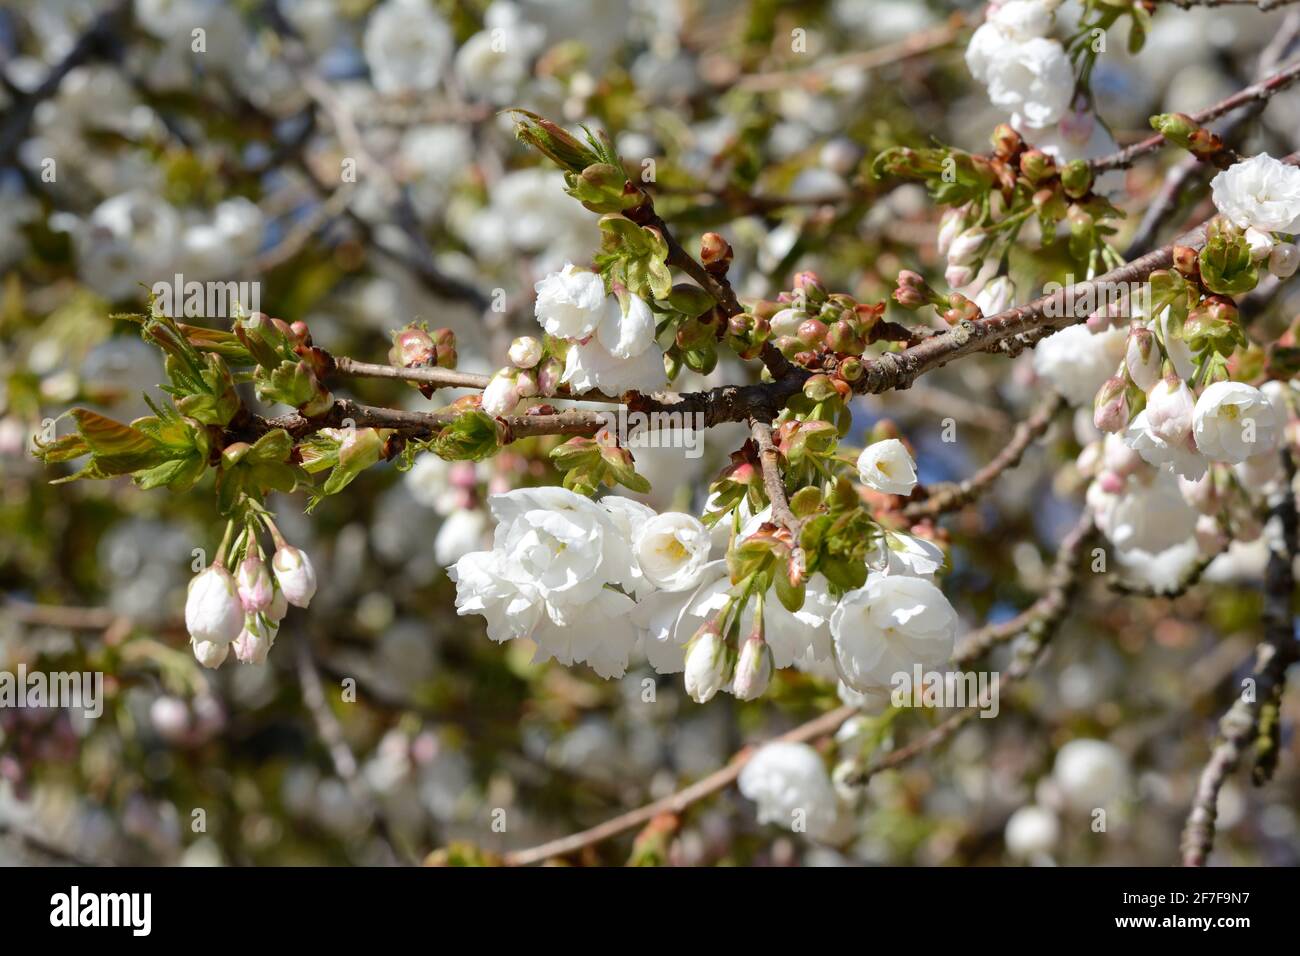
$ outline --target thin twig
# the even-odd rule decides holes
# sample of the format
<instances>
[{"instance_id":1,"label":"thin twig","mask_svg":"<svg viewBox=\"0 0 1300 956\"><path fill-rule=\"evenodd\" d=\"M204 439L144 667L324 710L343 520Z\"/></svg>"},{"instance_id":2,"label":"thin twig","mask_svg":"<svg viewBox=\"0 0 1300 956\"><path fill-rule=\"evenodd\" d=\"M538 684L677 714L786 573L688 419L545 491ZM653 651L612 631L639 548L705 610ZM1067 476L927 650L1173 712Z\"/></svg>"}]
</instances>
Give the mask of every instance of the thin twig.
<instances>
[{"instance_id":1,"label":"thin twig","mask_svg":"<svg viewBox=\"0 0 1300 956\"><path fill-rule=\"evenodd\" d=\"M739 89L756 92L786 89L847 70L864 73L918 57L944 48L955 42L967 25L967 15L959 12L952 15L943 23L912 34L900 40L873 49L820 59L812 66L752 74L740 78L735 85Z\"/></svg>"},{"instance_id":2,"label":"thin twig","mask_svg":"<svg viewBox=\"0 0 1300 956\"><path fill-rule=\"evenodd\" d=\"M1300 655L1293 628L1291 607L1295 584L1292 564L1300 546L1300 532L1292 483L1297 469L1289 450L1281 453L1285 474L1281 490L1274 501L1270 521L1269 557L1265 573L1265 601L1262 615L1264 638L1257 647L1252 681L1247 691L1241 692L1219 723L1219 738L1200 777L1182 837L1182 859L1184 866L1204 866L1214 845L1218 797L1224 783L1250 749L1255 749L1255 783L1261 783L1271 775L1279 746L1277 712L1288 668Z\"/></svg>"},{"instance_id":3,"label":"thin twig","mask_svg":"<svg viewBox=\"0 0 1300 956\"><path fill-rule=\"evenodd\" d=\"M1213 105L1196 113L1190 114L1193 121L1201 126L1239 108L1254 103L1263 103L1300 79L1300 60L1264 79L1246 87ZM1160 149L1166 142L1166 136L1158 133L1111 154L1088 161L1090 168L1095 172L1126 168L1139 158Z\"/></svg>"},{"instance_id":4,"label":"thin twig","mask_svg":"<svg viewBox=\"0 0 1300 956\"><path fill-rule=\"evenodd\" d=\"M615 817L589 829L530 848L509 853L504 857L507 865L521 866L538 863L551 858L565 856L645 824L663 813L680 814L693 804L725 788L735 781L754 752L753 747L737 753L727 765L674 794ZM786 742L809 742L829 736L858 711L854 706L843 706L819 716L773 739Z\"/></svg>"},{"instance_id":5,"label":"thin twig","mask_svg":"<svg viewBox=\"0 0 1300 956\"><path fill-rule=\"evenodd\" d=\"M958 483L938 488L923 500L910 503L901 511L906 518L913 520L937 516L963 507L976 499L993 485L1002 474L1018 465L1028 448L1045 433L1061 409L1065 407L1062 397L1053 390L1041 402L1031 415L1017 427L1010 441L992 460L969 478Z\"/></svg>"},{"instance_id":6,"label":"thin twig","mask_svg":"<svg viewBox=\"0 0 1300 956\"><path fill-rule=\"evenodd\" d=\"M764 489L771 505L773 520L790 534L791 542L790 561L801 577L806 570L806 557L800 542L803 521L794 514L790 507L781 466L782 455L774 442L771 424L754 420L751 424L751 431L758 449Z\"/></svg>"}]
</instances>

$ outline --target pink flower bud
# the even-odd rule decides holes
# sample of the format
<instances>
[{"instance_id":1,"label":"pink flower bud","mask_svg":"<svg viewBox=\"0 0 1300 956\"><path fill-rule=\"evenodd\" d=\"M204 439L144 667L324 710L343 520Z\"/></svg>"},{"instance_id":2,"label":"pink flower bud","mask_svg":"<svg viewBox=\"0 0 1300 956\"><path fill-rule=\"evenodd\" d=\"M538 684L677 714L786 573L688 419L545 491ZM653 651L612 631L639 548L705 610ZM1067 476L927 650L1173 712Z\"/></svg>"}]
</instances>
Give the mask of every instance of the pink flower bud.
<instances>
[{"instance_id":1,"label":"pink flower bud","mask_svg":"<svg viewBox=\"0 0 1300 956\"><path fill-rule=\"evenodd\" d=\"M1133 383L1145 393L1150 391L1159 380L1162 361L1161 354L1154 335L1150 329L1136 326L1129 334L1125 357L1125 363L1128 374Z\"/></svg>"},{"instance_id":2,"label":"pink flower bud","mask_svg":"<svg viewBox=\"0 0 1300 956\"><path fill-rule=\"evenodd\" d=\"M271 629L260 615L249 614L246 618L244 628L232 645L236 657L241 663L264 664L275 637L275 631Z\"/></svg>"},{"instance_id":3,"label":"pink flower bud","mask_svg":"<svg viewBox=\"0 0 1300 956\"><path fill-rule=\"evenodd\" d=\"M272 565L276 578L288 603L296 607L306 608L317 590L317 582L314 569L308 555L303 551L287 544L280 547L273 556Z\"/></svg>"},{"instance_id":4,"label":"pink flower bud","mask_svg":"<svg viewBox=\"0 0 1300 956\"><path fill-rule=\"evenodd\" d=\"M515 375L516 390L521 398L531 398L537 396L539 392L537 377L531 370L522 369Z\"/></svg>"},{"instance_id":5,"label":"pink flower bud","mask_svg":"<svg viewBox=\"0 0 1300 956\"><path fill-rule=\"evenodd\" d=\"M538 371L538 387L540 395L549 396L554 396L562 379L565 364L554 358L548 358L540 367Z\"/></svg>"},{"instance_id":6,"label":"pink flower bud","mask_svg":"<svg viewBox=\"0 0 1300 956\"><path fill-rule=\"evenodd\" d=\"M255 551L250 550L238 567L236 577L239 596L246 613L252 614L268 610L272 601L274 588L271 576L260 556Z\"/></svg>"},{"instance_id":7,"label":"pink flower bud","mask_svg":"<svg viewBox=\"0 0 1300 956\"><path fill-rule=\"evenodd\" d=\"M742 646L734 677L733 690L735 697L740 700L753 700L761 696L769 685L773 670L773 655L770 647L760 634L752 634Z\"/></svg>"},{"instance_id":8,"label":"pink flower bud","mask_svg":"<svg viewBox=\"0 0 1300 956\"><path fill-rule=\"evenodd\" d=\"M976 270L970 266L949 264L945 271L945 281L951 288L958 288L970 284L976 277Z\"/></svg>"},{"instance_id":9,"label":"pink flower bud","mask_svg":"<svg viewBox=\"0 0 1300 956\"><path fill-rule=\"evenodd\" d=\"M1112 471L1107 470L1101 472L1097 477L1097 481L1100 488L1108 494L1119 494L1124 489L1125 483L1124 479L1119 475Z\"/></svg>"},{"instance_id":10,"label":"pink flower bud","mask_svg":"<svg viewBox=\"0 0 1300 956\"><path fill-rule=\"evenodd\" d=\"M186 629L195 642L208 642L224 647L237 637L242 627L244 610L234 580L226 569L219 565L213 565L201 572L190 582L185 609Z\"/></svg>"},{"instance_id":11,"label":"pink flower bud","mask_svg":"<svg viewBox=\"0 0 1300 956\"><path fill-rule=\"evenodd\" d=\"M1127 399L1127 381L1119 376L1113 376L1104 383L1098 391L1094 403L1094 424L1101 432L1118 432L1128 424L1129 414Z\"/></svg>"},{"instance_id":12,"label":"pink flower bud","mask_svg":"<svg viewBox=\"0 0 1300 956\"><path fill-rule=\"evenodd\" d=\"M951 248L953 241L965 228L965 207L947 209L941 218L937 238L937 244L938 254L943 257L947 256Z\"/></svg>"},{"instance_id":13,"label":"pink flower bud","mask_svg":"<svg viewBox=\"0 0 1300 956\"><path fill-rule=\"evenodd\" d=\"M977 227L973 227L963 231L954 238L949 248L947 257L949 265L971 265L979 262L988 243L988 235L984 230Z\"/></svg>"}]
</instances>

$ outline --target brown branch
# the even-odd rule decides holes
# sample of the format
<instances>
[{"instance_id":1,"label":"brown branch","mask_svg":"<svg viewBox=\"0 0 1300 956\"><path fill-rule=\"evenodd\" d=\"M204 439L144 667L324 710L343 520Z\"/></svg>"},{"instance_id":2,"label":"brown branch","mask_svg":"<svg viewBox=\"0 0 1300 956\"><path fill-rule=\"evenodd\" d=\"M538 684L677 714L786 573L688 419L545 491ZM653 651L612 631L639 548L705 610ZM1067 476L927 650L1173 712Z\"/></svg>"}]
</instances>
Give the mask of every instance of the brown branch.
<instances>
[{"instance_id":1,"label":"brown branch","mask_svg":"<svg viewBox=\"0 0 1300 956\"><path fill-rule=\"evenodd\" d=\"M1059 394L1052 390L1042 401L1030 416L1018 425L1010 441L991 461L969 478L961 482L941 487L925 499L908 504L902 512L905 517L914 520L936 516L961 508L978 498L1005 472L1017 466L1030 445L1045 433L1065 403Z\"/></svg>"},{"instance_id":2,"label":"brown branch","mask_svg":"<svg viewBox=\"0 0 1300 956\"><path fill-rule=\"evenodd\" d=\"M1080 301L1100 301L1108 288L1145 281L1152 272L1172 267L1172 248L1182 245L1197 248L1205 243L1205 222L1165 246L1090 280L1077 283L1036 299L1027 304L978 320L963 320L948 330L901 351L887 353L864 365L864 375L854 384L855 392L876 394L895 389L906 389L921 375L961 357L979 352L994 351L1014 355L1055 331L1084 320L1086 316L1076 315L1070 304ZM1299 151L1283 158L1283 162L1295 165L1300 159ZM1300 75L1300 62L1293 69Z\"/></svg>"},{"instance_id":3,"label":"brown branch","mask_svg":"<svg viewBox=\"0 0 1300 956\"><path fill-rule=\"evenodd\" d=\"M356 377L392 379L432 384L438 387L485 389L492 376L436 367L430 368L400 368L394 366L362 362L345 356L333 357L334 371L341 375Z\"/></svg>"},{"instance_id":4,"label":"brown branch","mask_svg":"<svg viewBox=\"0 0 1300 956\"><path fill-rule=\"evenodd\" d=\"M943 23L912 34L901 40L872 49L819 60L814 66L752 74L740 78L735 85L739 89L757 92L777 90L814 81L843 69L850 69L863 73L918 57L947 47L957 39L967 24L968 15L960 12L953 14Z\"/></svg>"},{"instance_id":5,"label":"brown branch","mask_svg":"<svg viewBox=\"0 0 1300 956\"><path fill-rule=\"evenodd\" d=\"M1199 582L1208 568L1224 551L1218 550L1211 554L1201 556L1189 565L1170 588L1158 588L1150 586L1130 583L1122 580L1111 582L1109 586L1110 590L1116 593L1130 596L1173 599L1184 594Z\"/></svg>"},{"instance_id":6,"label":"brown branch","mask_svg":"<svg viewBox=\"0 0 1300 956\"><path fill-rule=\"evenodd\" d=\"M1007 621L970 632L956 648L953 661L960 667L969 664L993 647L1012 639L1022 633L1045 627L1049 628L1058 622L1081 583L1079 564L1087 545L1095 538L1096 526L1091 513L1086 508L1076 524L1060 543L1051 573L1047 591L1026 609Z\"/></svg>"},{"instance_id":7,"label":"brown branch","mask_svg":"<svg viewBox=\"0 0 1300 956\"><path fill-rule=\"evenodd\" d=\"M589 829L530 848L505 854L506 865L520 866L538 863L551 858L566 856L640 826L665 813L680 814L693 804L727 787L736 780L744 766L752 756L755 747L738 752L727 765L674 794L615 817ZM858 711L853 706L843 706L815 718L773 739L784 742L809 742L832 735L842 724Z\"/></svg>"},{"instance_id":8,"label":"brown branch","mask_svg":"<svg viewBox=\"0 0 1300 956\"><path fill-rule=\"evenodd\" d=\"M1295 463L1289 451L1281 452L1286 478L1273 506L1270 521L1277 523L1278 533L1270 539L1270 552L1265 574L1265 600L1262 616L1264 638L1257 647L1251 694L1241 693L1219 723L1219 738L1200 777L1182 836L1182 861L1185 866L1205 866L1214 842L1218 795L1224 783L1250 749L1255 751L1254 783L1259 784L1267 781L1275 764L1279 745L1278 707L1285 684L1287 668L1300 657L1300 648L1295 639L1291 607L1295 586L1293 562L1300 547L1300 529L1292 483L1295 476Z\"/></svg>"},{"instance_id":9,"label":"brown branch","mask_svg":"<svg viewBox=\"0 0 1300 956\"><path fill-rule=\"evenodd\" d=\"M1264 79L1251 85L1207 108L1191 115L1191 119L1199 125L1203 125L1239 108L1254 103L1262 104L1300 79L1300 60ZM1112 154L1089 161L1089 166L1095 172L1126 168L1139 158L1160 149L1167 141L1165 135L1157 133Z\"/></svg>"},{"instance_id":10,"label":"brown branch","mask_svg":"<svg viewBox=\"0 0 1300 956\"><path fill-rule=\"evenodd\" d=\"M1162 224L1174 211L1185 187L1205 170L1205 166L1197 156L1188 154L1167 175L1158 194L1148 207L1124 254L1126 260L1131 260L1149 251ZM1265 80L1287 54L1300 32L1300 13L1292 11L1278 32L1261 53L1255 72L1256 79ZM1266 102L1261 100L1234 116L1217 134L1226 142L1232 141L1243 127L1261 112Z\"/></svg>"},{"instance_id":11,"label":"brown branch","mask_svg":"<svg viewBox=\"0 0 1300 956\"><path fill-rule=\"evenodd\" d=\"M432 384L437 387L485 389L490 381L492 376L435 367L431 368L400 368L389 365L362 362L345 356L330 356L335 373L353 377L391 379ZM574 394L545 396L545 400L559 399L620 404L626 404L633 400L630 393L620 396L613 396L597 391ZM662 393L668 396L675 393Z\"/></svg>"},{"instance_id":12,"label":"brown branch","mask_svg":"<svg viewBox=\"0 0 1300 956\"><path fill-rule=\"evenodd\" d=\"M5 615L16 622L33 626L42 626L75 630L94 630L103 631L120 625L126 617L108 608L31 604L7 598L3 606Z\"/></svg>"},{"instance_id":13,"label":"brown branch","mask_svg":"<svg viewBox=\"0 0 1300 956\"><path fill-rule=\"evenodd\" d=\"M803 521L794 514L790 507L781 466L782 455L774 443L771 425L766 422L752 421L751 431L758 449L764 489L770 502L774 521L789 533L791 540L790 562L802 577L807 568L806 556L800 542Z\"/></svg>"}]
</instances>

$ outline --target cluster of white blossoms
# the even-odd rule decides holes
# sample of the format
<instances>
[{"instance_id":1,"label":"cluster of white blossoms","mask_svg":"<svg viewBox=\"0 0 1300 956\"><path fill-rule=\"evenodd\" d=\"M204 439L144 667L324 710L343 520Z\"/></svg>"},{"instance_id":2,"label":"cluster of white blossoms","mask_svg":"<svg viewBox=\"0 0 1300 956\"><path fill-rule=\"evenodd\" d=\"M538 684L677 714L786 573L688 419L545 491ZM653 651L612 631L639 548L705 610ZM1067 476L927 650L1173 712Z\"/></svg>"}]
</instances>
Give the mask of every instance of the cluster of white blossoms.
<instances>
[{"instance_id":1,"label":"cluster of white blossoms","mask_svg":"<svg viewBox=\"0 0 1300 956\"><path fill-rule=\"evenodd\" d=\"M1010 112L1012 125L1021 131L1051 127L1067 115L1074 89L1074 76L1070 59L1061 43L1049 37L1060 0L1004 0L989 5L986 21L974 33L966 52L966 63L975 79L986 86L992 103Z\"/></svg>"},{"instance_id":2,"label":"cluster of white blossoms","mask_svg":"<svg viewBox=\"0 0 1300 956\"><path fill-rule=\"evenodd\" d=\"M1085 325L1072 326L1041 343L1034 364L1072 403L1081 404L1090 389L1095 389L1093 423L1106 437L1086 448L1079 464L1094 479L1087 495L1101 529L1119 550L1157 554L1195 537L1202 550L1211 554L1223 546L1223 518L1231 516L1236 538L1247 541L1258 525L1249 515L1231 513L1240 504L1213 475L1211 465L1232 466L1234 485L1248 493L1265 492L1281 477L1275 450L1291 417L1289 384L1273 380L1257 386L1201 373L1189 344L1172 322L1168 306L1155 315L1137 315L1129 328L1110 328L1094 333ZM1300 254L1287 237L1300 225L1300 170L1262 154L1236 164L1214 177L1213 196L1220 213L1245 231L1254 258L1282 278L1292 275ZM1234 305L1224 297L1210 297L1196 307L1207 319L1227 326L1237 323ZM1110 376L1099 382L1107 365Z\"/></svg>"},{"instance_id":3,"label":"cluster of white blossoms","mask_svg":"<svg viewBox=\"0 0 1300 956\"><path fill-rule=\"evenodd\" d=\"M553 395L559 384L566 384L577 394L594 391L617 395L630 390L648 392L667 384L663 350L656 341L656 318L646 301L621 287L607 295L603 278L599 274L568 264L536 283L535 315L542 328L559 346L564 358L530 335L515 339L509 353L511 365L498 371L483 392L482 409L495 417L512 413L521 401L539 395Z\"/></svg>"},{"instance_id":4,"label":"cluster of white blossoms","mask_svg":"<svg viewBox=\"0 0 1300 956\"><path fill-rule=\"evenodd\" d=\"M232 649L239 662L261 664L265 662L289 605L306 609L317 589L315 570L307 554L277 538L277 549L271 559L269 571L255 540L246 533L247 541L243 559L239 561L234 576L225 567L221 556L192 579L188 587L185 615L186 627L196 659L205 667L216 668L224 662Z\"/></svg>"},{"instance_id":5,"label":"cluster of white blossoms","mask_svg":"<svg viewBox=\"0 0 1300 956\"><path fill-rule=\"evenodd\" d=\"M986 22L974 32L966 53L966 62L974 78L986 86L992 103L1008 111L1010 124L1040 150L1054 158L1059 166L1078 159L1092 159L1112 153L1119 148L1109 130L1092 112L1072 102L1075 86L1074 71L1068 53L1059 41L1049 37L1060 0L1007 0L989 5ZM1123 173L1114 170L1103 173L1092 186L1097 193L1111 193L1123 185Z\"/></svg>"},{"instance_id":6,"label":"cluster of white blossoms","mask_svg":"<svg viewBox=\"0 0 1300 956\"><path fill-rule=\"evenodd\" d=\"M748 700L765 692L774 669L793 667L838 677L848 689L871 696L887 693L897 674L939 666L951 658L958 615L931 579L944 565L943 551L931 541L883 528L862 587L837 595L820 572L807 577L803 607L791 613L773 593L736 597L726 560L714 557L715 537L699 518L680 512L659 513L627 498L611 495L595 501L563 488L527 488L489 497L488 505L497 523L492 550L467 553L450 569L457 586L457 613L483 615L492 640L531 639L537 646L535 660L586 663L604 678L621 677L637 649L660 674L683 673L687 694L702 703L723 691ZM859 475L867 486L886 494L909 494L916 483L915 465L902 443L891 439L868 446L859 460ZM737 543L771 528L770 508L749 516L742 503ZM730 628L719 624L734 613Z\"/></svg>"},{"instance_id":7,"label":"cluster of white blossoms","mask_svg":"<svg viewBox=\"0 0 1300 956\"><path fill-rule=\"evenodd\" d=\"M1300 262L1300 250L1293 242L1276 239L1274 233L1293 234L1300 230L1300 168L1283 162L1263 153L1237 163L1216 175L1211 184L1213 200L1218 211L1245 231L1254 259L1267 262L1268 270L1279 278L1287 278L1294 274Z\"/></svg>"}]
</instances>

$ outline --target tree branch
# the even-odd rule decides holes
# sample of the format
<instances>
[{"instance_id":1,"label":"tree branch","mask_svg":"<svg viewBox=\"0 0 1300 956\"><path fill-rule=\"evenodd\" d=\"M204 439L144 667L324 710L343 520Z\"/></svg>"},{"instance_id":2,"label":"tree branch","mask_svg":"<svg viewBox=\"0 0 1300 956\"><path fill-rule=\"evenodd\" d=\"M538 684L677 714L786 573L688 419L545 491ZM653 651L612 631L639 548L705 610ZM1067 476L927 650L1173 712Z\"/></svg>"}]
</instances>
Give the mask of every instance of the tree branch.
<instances>
[{"instance_id":1,"label":"tree branch","mask_svg":"<svg viewBox=\"0 0 1300 956\"><path fill-rule=\"evenodd\" d=\"M1251 687L1239 695L1219 723L1219 738L1200 777L1182 837L1182 861L1185 866L1205 866L1214 842L1219 791L1249 749L1255 749L1254 782L1261 785L1271 775L1279 748L1277 711L1285 684L1287 668L1300 657L1300 648L1295 639L1291 607L1295 586L1293 562L1298 550L1298 521L1292 484L1296 469L1290 451L1282 451L1285 474L1282 490L1275 499L1270 520L1270 552L1265 574L1265 600L1262 617L1265 637L1257 647Z\"/></svg>"},{"instance_id":2,"label":"tree branch","mask_svg":"<svg viewBox=\"0 0 1300 956\"><path fill-rule=\"evenodd\" d=\"M530 848L506 854L505 864L515 866L531 865L555 857L567 856L588 846L598 843L645 824L663 813L680 814L693 804L725 788L735 781L757 748L748 748L735 755L727 765L674 794L615 817L589 829ZM843 706L819 716L773 739L785 742L809 742L832 735L842 724L858 711L853 706Z\"/></svg>"},{"instance_id":3,"label":"tree branch","mask_svg":"<svg viewBox=\"0 0 1300 956\"><path fill-rule=\"evenodd\" d=\"M1248 104L1265 102L1300 79L1300 60L1266 78L1243 89L1207 108L1190 116L1200 126ZM1164 135L1158 133L1107 156L1089 160L1089 166L1095 172L1126 168L1139 158L1160 149L1167 141Z\"/></svg>"},{"instance_id":4,"label":"tree branch","mask_svg":"<svg viewBox=\"0 0 1300 956\"><path fill-rule=\"evenodd\" d=\"M1058 393L1051 391L1026 420L1018 425L1010 441L991 461L969 478L961 482L941 487L923 500L910 503L903 508L902 513L907 518L913 520L936 516L961 508L973 501L990 488L1003 473L1017 466L1030 445L1045 433L1065 403Z\"/></svg>"}]
</instances>

